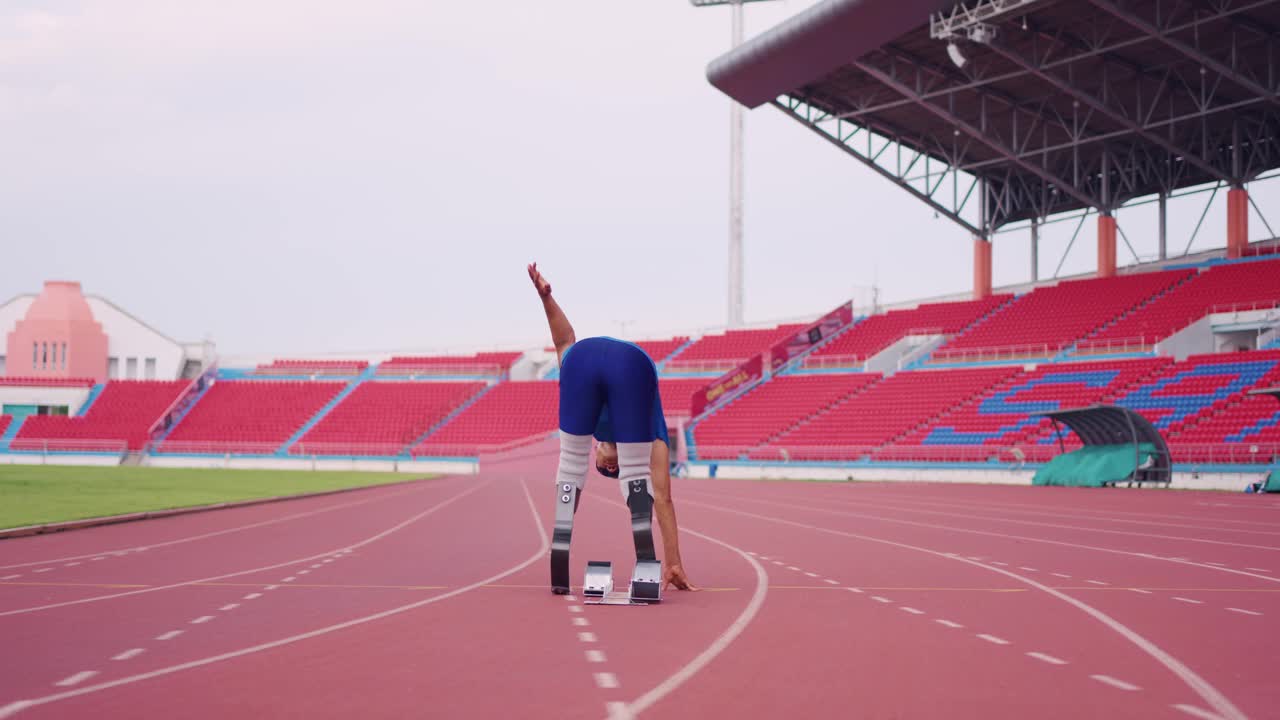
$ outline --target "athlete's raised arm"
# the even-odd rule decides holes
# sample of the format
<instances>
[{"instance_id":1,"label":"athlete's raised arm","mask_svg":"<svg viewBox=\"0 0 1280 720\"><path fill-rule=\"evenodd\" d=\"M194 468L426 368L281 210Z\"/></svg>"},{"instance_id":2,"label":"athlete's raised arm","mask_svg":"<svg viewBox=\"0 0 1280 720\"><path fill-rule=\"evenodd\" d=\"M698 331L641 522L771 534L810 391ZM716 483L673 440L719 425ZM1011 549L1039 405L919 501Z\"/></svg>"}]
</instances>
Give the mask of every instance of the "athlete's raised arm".
<instances>
[{"instance_id":1,"label":"athlete's raised arm","mask_svg":"<svg viewBox=\"0 0 1280 720\"><path fill-rule=\"evenodd\" d=\"M530 278L542 301L559 361L563 360L563 356L566 350L576 342L574 330L563 311L552 296L551 286L537 269L535 262L527 267Z\"/></svg>"}]
</instances>

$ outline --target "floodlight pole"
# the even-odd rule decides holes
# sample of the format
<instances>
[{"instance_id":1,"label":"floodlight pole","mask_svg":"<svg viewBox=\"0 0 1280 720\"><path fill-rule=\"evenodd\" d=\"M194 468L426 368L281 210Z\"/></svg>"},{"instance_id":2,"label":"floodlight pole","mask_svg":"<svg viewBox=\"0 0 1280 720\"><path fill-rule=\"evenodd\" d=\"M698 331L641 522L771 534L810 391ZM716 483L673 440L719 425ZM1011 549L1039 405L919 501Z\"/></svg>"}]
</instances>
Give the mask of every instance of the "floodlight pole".
<instances>
[{"instance_id":1,"label":"floodlight pole","mask_svg":"<svg viewBox=\"0 0 1280 720\"><path fill-rule=\"evenodd\" d=\"M744 322L743 202L744 190L744 146L743 142L744 124L743 108L736 100L730 99L730 148L728 274L728 314L727 323L729 327L741 327ZM748 2L758 2L767 0L690 0L695 7L703 7L728 4L731 8L731 48L737 48L742 44L744 37L743 3Z\"/></svg>"}]
</instances>

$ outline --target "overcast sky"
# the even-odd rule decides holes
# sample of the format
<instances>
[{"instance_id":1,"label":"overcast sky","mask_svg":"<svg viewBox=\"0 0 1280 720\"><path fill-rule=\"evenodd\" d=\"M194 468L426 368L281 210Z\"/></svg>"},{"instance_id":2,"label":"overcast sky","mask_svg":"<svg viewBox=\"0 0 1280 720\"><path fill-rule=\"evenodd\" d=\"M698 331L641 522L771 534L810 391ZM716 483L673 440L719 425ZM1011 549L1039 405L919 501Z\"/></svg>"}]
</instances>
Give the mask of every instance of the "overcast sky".
<instances>
[{"instance_id":1,"label":"overcast sky","mask_svg":"<svg viewBox=\"0 0 1280 720\"><path fill-rule=\"evenodd\" d=\"M0 270L0 297L36 291L45 279L75 279L180 341L213 337L222 353L301 353L518 347L545 343L546 330L523 266L537 259L581 335L656 337L724 324L729 101L705 81L706 62L728 48L728 8L693 9L685 0L440 1L208 0L9 0L0 7ZM877 285L888 302L966 291L971 287L971 240L963 232L777 111L764 107L746 116L746 313L748 322L816 315ZM1026 236L1000 235L995 246L995 283L1025 282L1029 275ZM814 3L810 0L748 5L747 35L757 34ZM1120 223L1142 256L1154 254L1151 211L1120 214ZM1049 227L1042 251L1041 274L1051 275L1074 227ZM1093 268L1094 238L1090 222L1063 266L1064 274ZM1175 211L1169 245L1183 249L1203 199ZM1197 246L1222 244L1225 209L1213 208ZM1265 236L1255 217L1250 235Z\"/></svg>"}]
</instances>

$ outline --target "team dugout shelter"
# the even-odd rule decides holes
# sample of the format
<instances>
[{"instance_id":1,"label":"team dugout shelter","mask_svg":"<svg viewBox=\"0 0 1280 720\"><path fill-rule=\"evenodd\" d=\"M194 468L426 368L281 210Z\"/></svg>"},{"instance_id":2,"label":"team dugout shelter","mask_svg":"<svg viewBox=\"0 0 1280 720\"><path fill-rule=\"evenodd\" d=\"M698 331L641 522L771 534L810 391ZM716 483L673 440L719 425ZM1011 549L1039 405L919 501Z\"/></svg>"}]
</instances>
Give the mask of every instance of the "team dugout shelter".
<instances>
[{"instance_id":1,"label":"team dugout shelter","mask_svg":"<svg viewBox=\"0 0 1280 720\"><path fill-rule=\"evenodd\" d=\"M1139 198L1159 202L1159 259L1167 258L1166 201L1178 189L1209 185L1227 195L1226 256L1240 257L1248 247L1249 183L1280 165L1277 128L1280 117L1280 1L1271 0L974 0L960 4L936 0L825 0L711 62L706 74L713 85L747 108L771 105L973 235L973 290L977 298L991 294L992 234L1019 222L1030 228L1033 281L1037 280L1039 227L1048 217L1074 213L1096 220L1097 276L1113 276L1117 266L1116 209Z\"/></svg>"}]
</instances>

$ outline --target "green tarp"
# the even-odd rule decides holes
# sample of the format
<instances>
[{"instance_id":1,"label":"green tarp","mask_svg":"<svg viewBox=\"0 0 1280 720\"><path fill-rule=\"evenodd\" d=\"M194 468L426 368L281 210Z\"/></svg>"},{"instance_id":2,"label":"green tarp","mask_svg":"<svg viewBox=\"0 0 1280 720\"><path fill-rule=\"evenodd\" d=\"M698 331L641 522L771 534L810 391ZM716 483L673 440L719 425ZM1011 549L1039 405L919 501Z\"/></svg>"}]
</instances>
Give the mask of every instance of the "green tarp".
<instances>
[{"instance_id":1,"label":"green tarp","mask_svg":"<svg viewBox=\"0 0 1280 720\"><path fill-rule=\"evenodd\" d=\"M1091 445L1056 457L1036 472L1032 485L1046 485L1099 487L1106 484L1127 481L1133 477L1135 469L1135 453L1133 444L1120 445ZM1139 455L1144 465L1158 449L1150 443L1139 444Z\"/></svg>"},{"instance_id":2,"label":"green tarp","mask_svg":"<svg viewBox=\"0 0 1280 720\"><path fill-rule=\"evenodd\" d=\"M1271 471L1262 487L1262 492L1280 493L1280 466Z\"/></svg>"}]
</instances>

